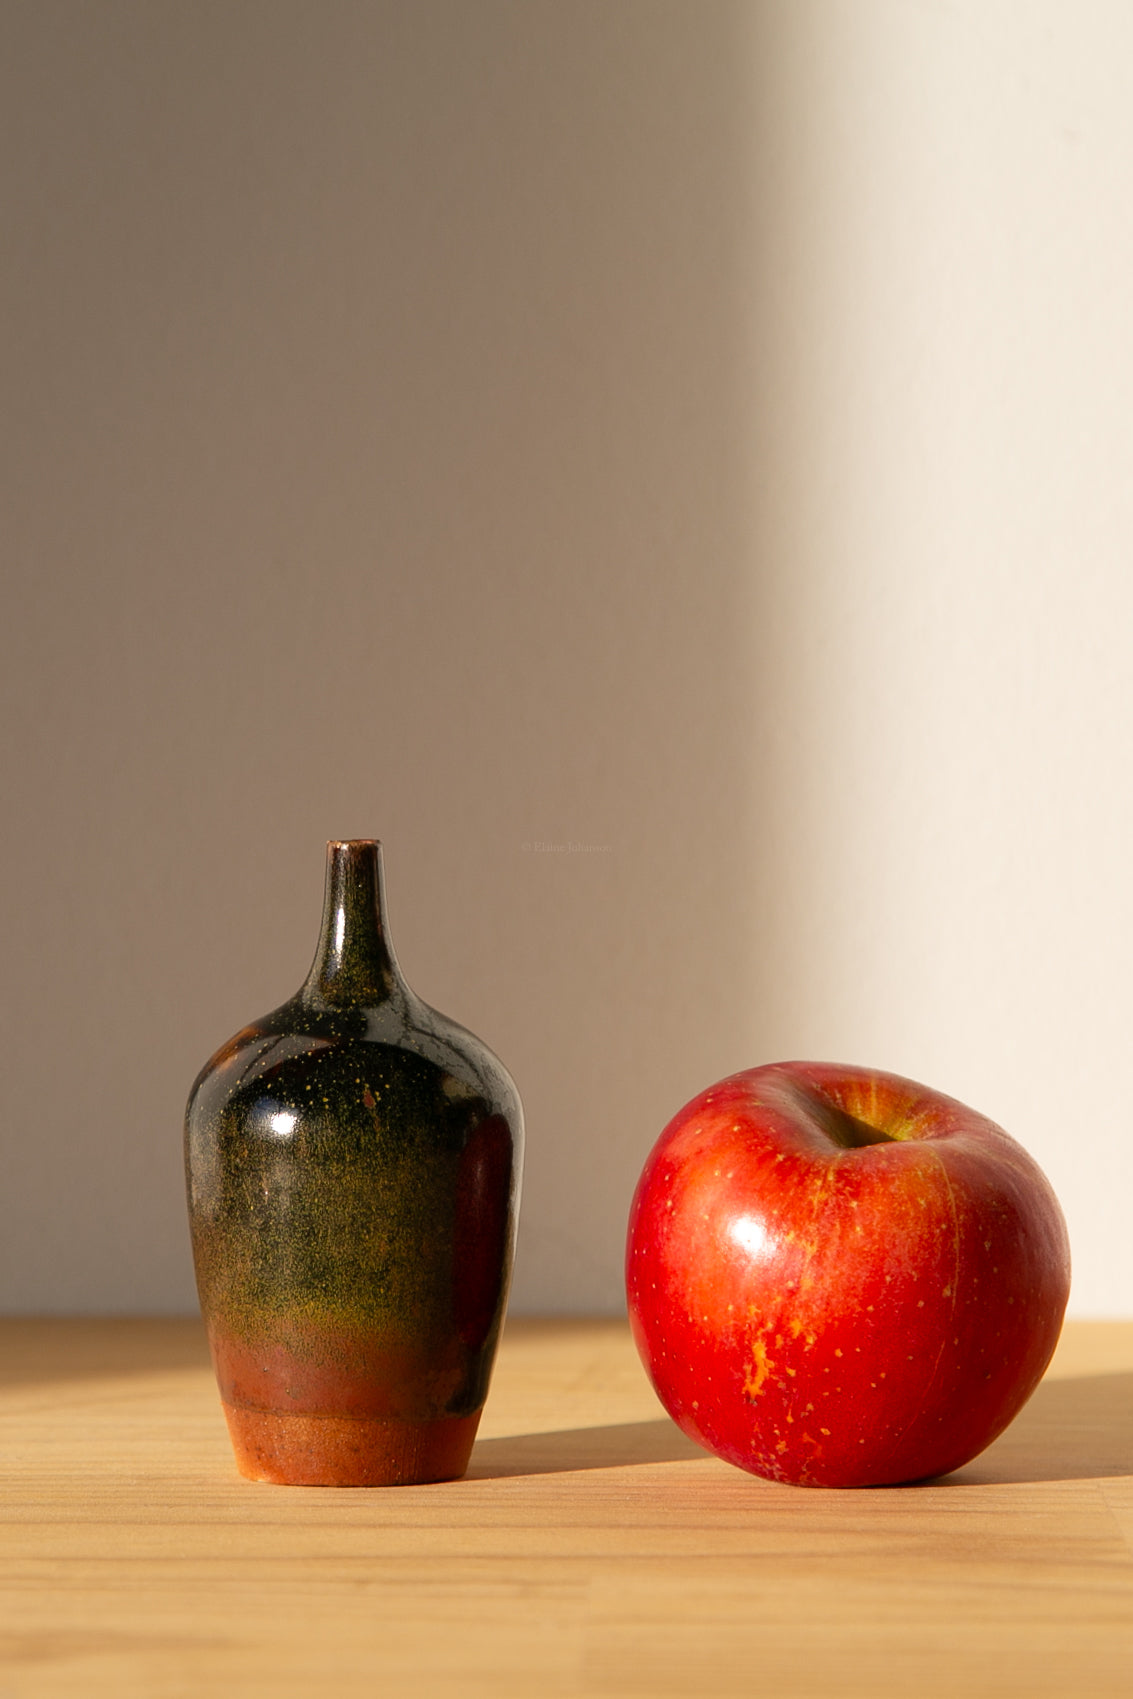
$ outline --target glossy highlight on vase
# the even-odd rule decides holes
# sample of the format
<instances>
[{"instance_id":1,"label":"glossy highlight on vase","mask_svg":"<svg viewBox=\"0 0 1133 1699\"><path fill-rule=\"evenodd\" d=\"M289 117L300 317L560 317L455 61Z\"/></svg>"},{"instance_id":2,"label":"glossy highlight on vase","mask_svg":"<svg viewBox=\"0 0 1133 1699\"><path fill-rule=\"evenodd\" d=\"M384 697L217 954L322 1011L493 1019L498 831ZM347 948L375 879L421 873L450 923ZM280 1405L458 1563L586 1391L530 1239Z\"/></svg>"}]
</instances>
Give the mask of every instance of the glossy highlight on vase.
<instances>
[{"instance_id":1,"label":"glossy highlight on vase","mask_svg":"<svg viewBox=\"0 0 1133 1699\"><path fill-rule=\"evenodd\" d=\"M197 1281L223 1405L240 1470L251 1478L288 1484L379 1485L452 1479L466 1469L502 1323L514 1248L522 1155L522 1114L515 1087L497 1058L466 1030L429 1008L406 986L387 936L380 845L371 839L329 843L323 920L315 960L301 990L280 1008L243 1029L213 1057L194 1084L186 1115L186 1166Z\"/></svg>"}]
</instances>

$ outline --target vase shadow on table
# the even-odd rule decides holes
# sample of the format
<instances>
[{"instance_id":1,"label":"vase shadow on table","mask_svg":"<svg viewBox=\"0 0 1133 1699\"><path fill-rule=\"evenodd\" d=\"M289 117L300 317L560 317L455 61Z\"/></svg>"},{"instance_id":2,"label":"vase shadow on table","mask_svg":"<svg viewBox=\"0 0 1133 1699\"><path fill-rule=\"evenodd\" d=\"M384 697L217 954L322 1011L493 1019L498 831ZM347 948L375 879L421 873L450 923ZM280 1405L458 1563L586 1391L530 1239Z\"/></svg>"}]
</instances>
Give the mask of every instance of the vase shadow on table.
<instances>
[{"instance_id":1,"label":"vase shadow on table","mask_svg":"<svg viewBox=\"0 0 1133 1699\"><path fill-rule=\"evenodd\" d=\"M620 1468L639 1465L710 1460L707 1452L690 1440L667 1418L654 1420L484 1439L476 1442L467 1479L494 1478Z\"/></svg>"},{"instance_id":2,"label":"vase shadow on table","mask_svg":"<svg viewBox=\"0 0 1133 1699\"><path fill-rule=\"evenodd\" d=\"M1133 1372L1051 1381L1040 1386L1020 1415L992 1446L964 1468L919 1486L967 1487L1133 1475ZM671 1421L658 1420L485 1439L476 1443L468 1479L498 1478L710 1460L709 1454L683 1435Z\"/></svg>"}]
</instances>

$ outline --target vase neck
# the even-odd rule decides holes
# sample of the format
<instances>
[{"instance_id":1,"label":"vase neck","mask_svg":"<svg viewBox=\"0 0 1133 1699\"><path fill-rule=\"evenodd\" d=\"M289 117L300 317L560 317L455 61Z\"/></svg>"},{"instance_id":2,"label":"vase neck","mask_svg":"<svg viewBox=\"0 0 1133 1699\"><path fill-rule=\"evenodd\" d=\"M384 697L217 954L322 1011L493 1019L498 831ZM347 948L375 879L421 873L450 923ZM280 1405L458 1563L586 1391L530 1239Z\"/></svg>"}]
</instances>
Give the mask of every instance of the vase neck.
<instances>
[{"instance_id":1,"label":"vase neck","mask_svg":"<svg viewBox=\"0 0 1133 1699\"><path fill-rule=\"evenodd\" d=\"M319 942L315 958L301 993L304 1001L336 1005L357 1004L372 1005L387 1001L401 982L396 958L386 935L381 845L375 840L332 841L328 844L324 906Z\"/></svg>"}]
</instances>

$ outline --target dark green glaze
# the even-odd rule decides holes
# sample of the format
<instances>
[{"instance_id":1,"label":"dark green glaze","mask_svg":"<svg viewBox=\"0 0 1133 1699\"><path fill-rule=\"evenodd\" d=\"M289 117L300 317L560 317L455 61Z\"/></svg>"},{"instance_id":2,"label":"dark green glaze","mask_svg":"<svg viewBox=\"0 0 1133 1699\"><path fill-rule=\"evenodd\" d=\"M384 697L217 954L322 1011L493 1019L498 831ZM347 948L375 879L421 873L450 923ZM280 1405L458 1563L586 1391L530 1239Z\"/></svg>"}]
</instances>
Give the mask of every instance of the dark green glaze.
<instances>
[{"instance_id":1,"label":"dark green glaze","mask_svg":"<svg viewBox=\"0 0 1133 1699\"><path fill-rule=\"evenodd\" d=\"M522 1148L522 1112L514 1086L497 1058L471 1034L428 1007L407 988L385 934L380 846L374 841L330 843L320 945L307 980L291 1001L239 1032L205 1067L190 1093L185 1130L190 1217L199 1292L226 1405L303 1416L375 1417L410 1422L469 1416L483 1404L503 1314L514 1247Z\"/></svg>"}]
</instances>

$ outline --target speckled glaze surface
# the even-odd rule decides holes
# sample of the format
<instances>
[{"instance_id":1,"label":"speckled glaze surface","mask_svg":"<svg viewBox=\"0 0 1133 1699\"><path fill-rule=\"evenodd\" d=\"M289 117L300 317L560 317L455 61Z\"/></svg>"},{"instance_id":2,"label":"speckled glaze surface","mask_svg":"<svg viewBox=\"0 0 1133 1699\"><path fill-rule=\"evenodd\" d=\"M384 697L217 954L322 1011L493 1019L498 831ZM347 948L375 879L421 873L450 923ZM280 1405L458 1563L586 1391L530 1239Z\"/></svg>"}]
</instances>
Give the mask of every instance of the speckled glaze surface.
<instances>
[{"instance_id":1,"label":"speckled glaze surface","mask_svg":"<svg viewBox=\"0 0 1133 1699\"><path fill-rule=\"evenodd\" d=\"M380 845L364 840L329 843L322 929L314 963L302 989L283 1006L237 1033L207 1064L193 1086L186 1113L185 1142L190 1220L199 1294L238 1467L248 1477L287 1484L382 1485L456 1478L466 1469L502 1324L514 1248L522 1154L522 1113L515 1086L497 1058L466 1030L426 1006L405 984L386 934Z\"/></svg>"}]
</instances>

